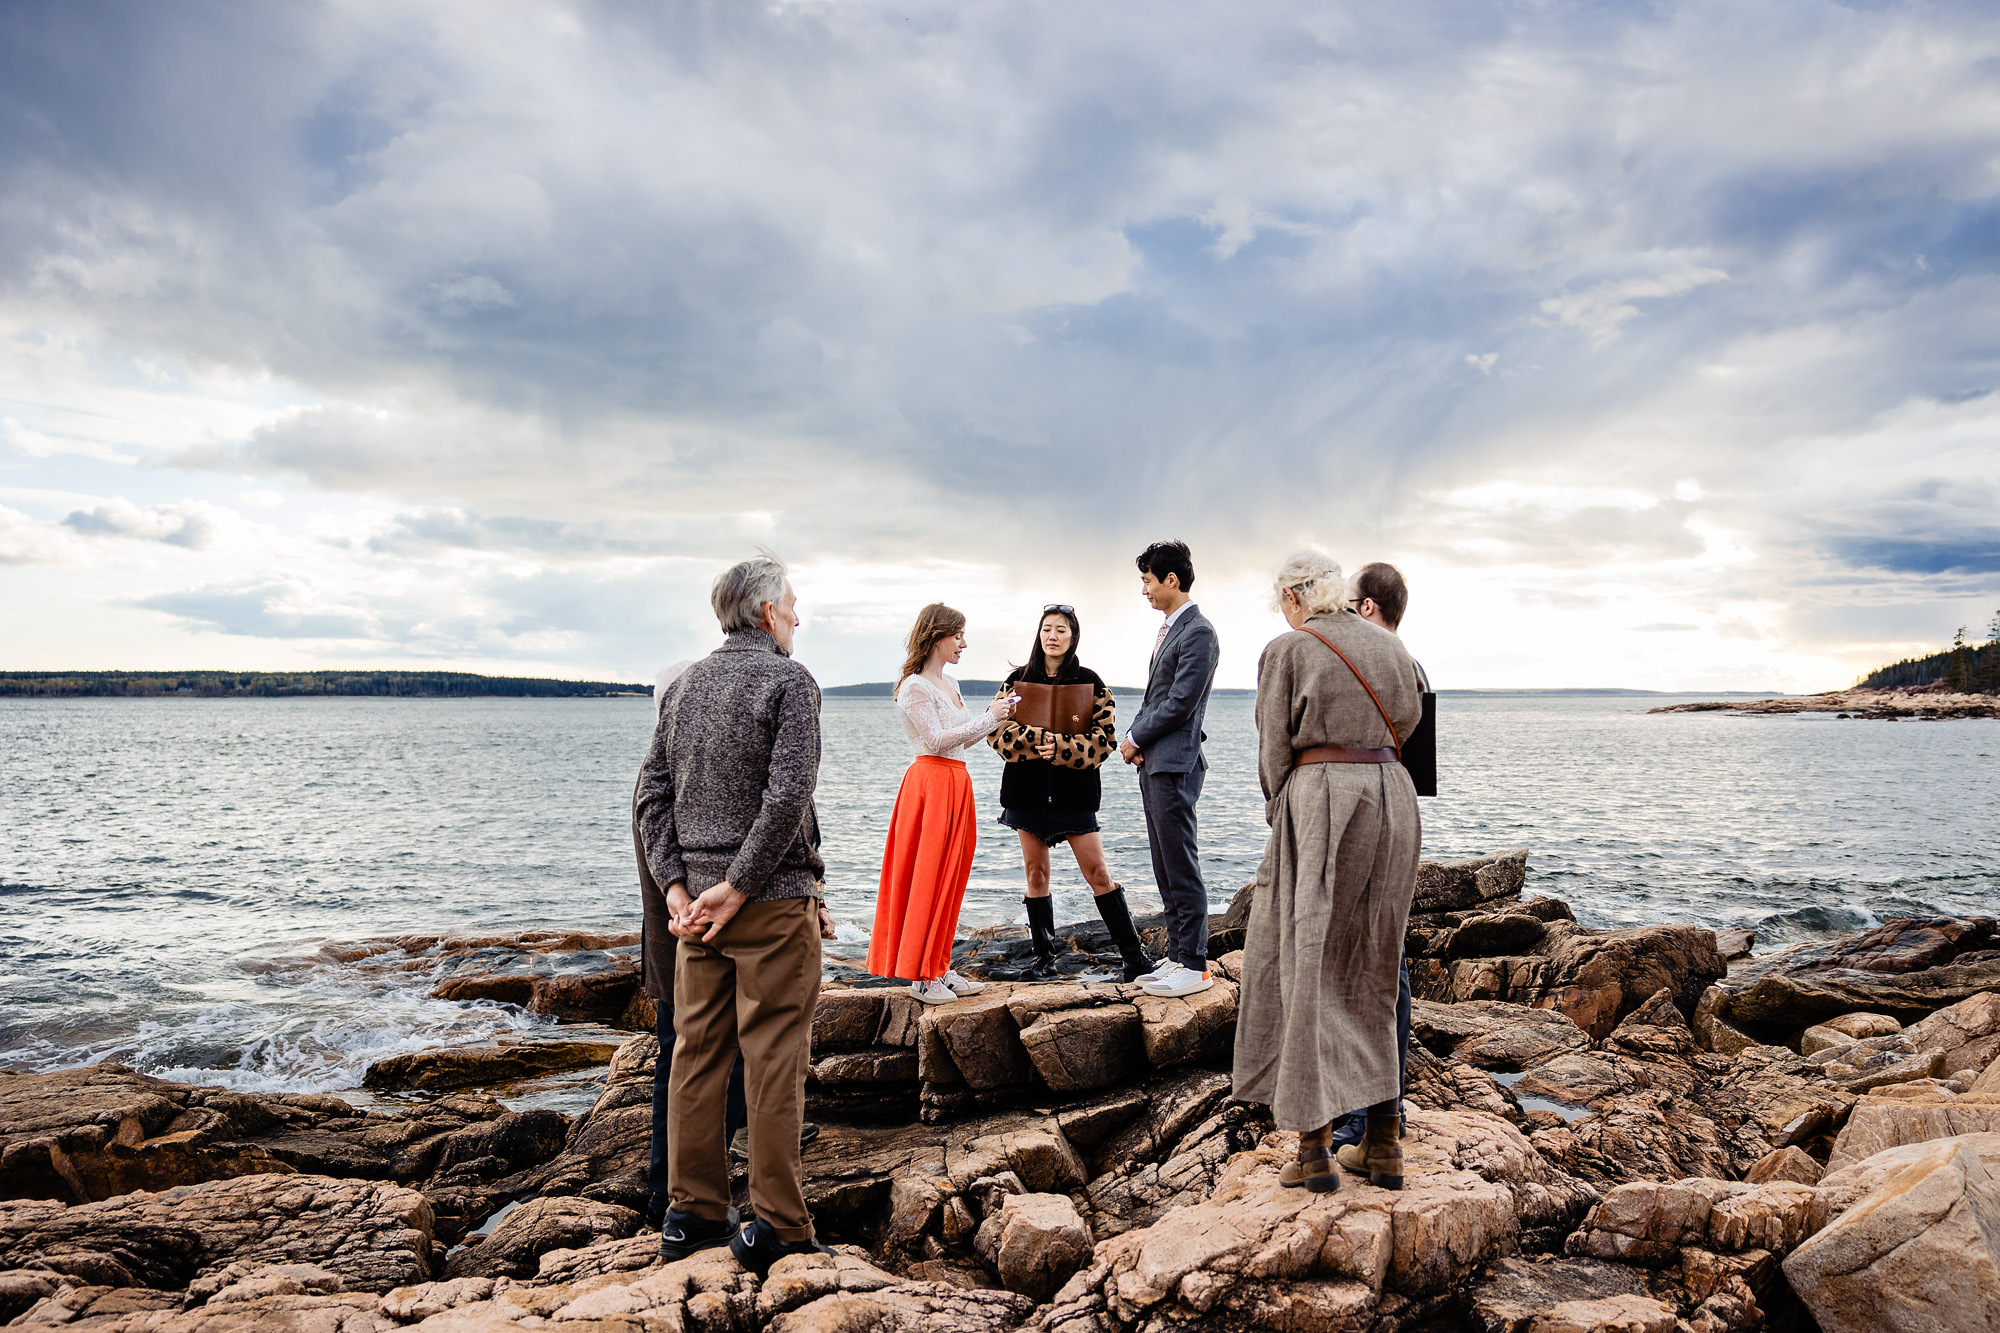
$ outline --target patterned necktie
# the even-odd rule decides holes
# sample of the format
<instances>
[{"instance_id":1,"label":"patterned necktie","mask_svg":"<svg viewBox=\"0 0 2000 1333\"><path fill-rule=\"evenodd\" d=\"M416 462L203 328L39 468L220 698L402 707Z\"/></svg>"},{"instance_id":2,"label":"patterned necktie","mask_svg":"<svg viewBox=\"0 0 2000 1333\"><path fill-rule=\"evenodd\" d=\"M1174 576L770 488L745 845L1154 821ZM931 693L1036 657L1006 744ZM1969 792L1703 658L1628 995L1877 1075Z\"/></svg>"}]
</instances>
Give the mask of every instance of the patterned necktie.
<instances>
[{"instance_id":1,"label":"patterned necktie","mask_svg":"<svg viewBox=\"0 0 2000 1333\"><path fill-rule=\"evenodd\" d=\"M1168 631L1168 625L1163 622L1156 637L1149 659L1149 675L1151 665L1163 643Z\"/></svg>"}]
</instances>

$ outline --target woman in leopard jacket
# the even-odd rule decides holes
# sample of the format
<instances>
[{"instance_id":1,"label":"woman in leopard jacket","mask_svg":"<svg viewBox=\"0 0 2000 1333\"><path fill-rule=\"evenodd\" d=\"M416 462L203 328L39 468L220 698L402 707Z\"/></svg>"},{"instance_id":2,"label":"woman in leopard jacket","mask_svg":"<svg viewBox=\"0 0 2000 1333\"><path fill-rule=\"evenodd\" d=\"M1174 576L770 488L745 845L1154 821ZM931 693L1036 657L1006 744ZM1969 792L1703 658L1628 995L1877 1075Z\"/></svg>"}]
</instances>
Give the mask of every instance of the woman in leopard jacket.
<instances>
[{"instance_id":1,"label":"woman in leopard jacket","mask_svg":"<svg viewBox=\"0 0 2000 1333\"><path fill-rule=\"evenodd\" d=\"M1143 950L1120 886L1114 883L1107 868L1096 814L1101 801L1100 765L1117 750L1114 700L1099 676L1076 661L1081 628L1072 606L1053 604L1045 607L1027 665L1012 671L998 693L1006 697L1017 683L1090 684L1096 701L1090 729L1074 735L1056 734L1009 719L986 738L1006 762L1002 777L1000 822L1016 830L1022 849L1027 886L1024 900L1036 961L1023 975L1036 980L1053 977L1055 954L1053 905L1050 893L1050 849L1067 840L1083 877L1093 890L1096 906L1124 960L1124 981L1136 981L1154 967Z\"/></svg>"}]
</instances>

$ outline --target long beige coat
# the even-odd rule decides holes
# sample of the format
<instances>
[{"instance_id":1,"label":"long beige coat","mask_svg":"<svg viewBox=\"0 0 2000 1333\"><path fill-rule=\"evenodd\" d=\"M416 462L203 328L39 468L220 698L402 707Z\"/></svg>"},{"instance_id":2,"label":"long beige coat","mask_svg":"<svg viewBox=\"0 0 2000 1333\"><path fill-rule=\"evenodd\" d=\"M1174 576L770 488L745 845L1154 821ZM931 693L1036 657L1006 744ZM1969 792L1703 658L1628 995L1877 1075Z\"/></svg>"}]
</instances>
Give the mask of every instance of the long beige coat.
<instances>
[{"instance_id":1,"label":"long beige coat","mask_svg":"<svg viewBox=\"0 0 2000 1333\"><path fill-rule=\"evenodd\" d=\"M1260 774L1271 828L1248 931L1234 1063L1235 1096L1270 1105L1279 1128L1316 1130L1341 1114L1400 1097L1395 1022L1398 973L1422 836L1414 787L1401 764L1294 764L1295 751L1321 745L1373 748L1392 745L1390 729L1351 670L1318 639L1296 630L1271 641L1260 660L1256 707ZM1366 677L1401 736L1407 738L1422 713L1417 667L1397 637L1344 610L1308 622L1338 646Z\"/></svg>"}]
</instances>

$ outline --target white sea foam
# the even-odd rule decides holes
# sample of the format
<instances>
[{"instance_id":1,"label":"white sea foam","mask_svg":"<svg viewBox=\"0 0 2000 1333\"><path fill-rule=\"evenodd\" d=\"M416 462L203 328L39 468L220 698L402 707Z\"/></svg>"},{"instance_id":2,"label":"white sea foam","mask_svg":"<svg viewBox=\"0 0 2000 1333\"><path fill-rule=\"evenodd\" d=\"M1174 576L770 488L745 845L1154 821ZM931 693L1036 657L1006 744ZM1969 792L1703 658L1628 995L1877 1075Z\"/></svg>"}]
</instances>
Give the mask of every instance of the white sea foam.
<instances>
[{"instance_id":1,"label":"white sea foam","mask_svg":"<svg viewBox=\"0 0 2000 1333\"><path fill-rule=\"evenodd\" d=\"M358 1088L369 1065L390 1057L428 1049L488 1043L504 1035L549 1031L556 1022L516 1007L483 1001L456 1002L431 998L435 971L393 972L378 966L344 964L327 960L288 970L292 982L263 1003L228 1002L177 1009L171 1017L142 1020L129 1035L76 1050L48 1050L36 1063L56 1067L108 1059L169 1079L242 1091L330 1092Z\"/></svg>"}]
</instances>

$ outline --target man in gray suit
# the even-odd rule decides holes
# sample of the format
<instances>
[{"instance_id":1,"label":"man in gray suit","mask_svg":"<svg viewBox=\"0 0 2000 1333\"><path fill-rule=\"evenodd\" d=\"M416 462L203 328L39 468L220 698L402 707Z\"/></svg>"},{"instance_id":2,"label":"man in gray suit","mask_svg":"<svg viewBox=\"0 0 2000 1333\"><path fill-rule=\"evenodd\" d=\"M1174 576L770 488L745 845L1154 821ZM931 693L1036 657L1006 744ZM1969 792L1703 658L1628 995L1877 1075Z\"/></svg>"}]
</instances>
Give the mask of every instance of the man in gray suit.
<instances>
[{"instance_id":1,"label":"man in gray suit","mask_svg":"<svg viewBox=\"0 0 2000 1333\"><path fill-rule=\"evenodd\" d=\"M1169 948L1155 973L1140 984L1150 994L1185 997L1213 986L1208 970L1208 902L1198 863L1196 808L1205 775L1203 718L1220 652L1215 630L1188 597L1195 576L1188 546L1176 541L1155 543L1136 558L1145 597L1166 618L1155 641L1145 694L1120 749L1126 762L1140 767L1140 785L1156 882L1168 915Z\"/></svg>"}]
</instances>

